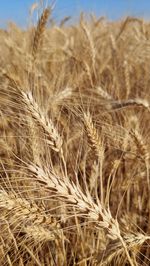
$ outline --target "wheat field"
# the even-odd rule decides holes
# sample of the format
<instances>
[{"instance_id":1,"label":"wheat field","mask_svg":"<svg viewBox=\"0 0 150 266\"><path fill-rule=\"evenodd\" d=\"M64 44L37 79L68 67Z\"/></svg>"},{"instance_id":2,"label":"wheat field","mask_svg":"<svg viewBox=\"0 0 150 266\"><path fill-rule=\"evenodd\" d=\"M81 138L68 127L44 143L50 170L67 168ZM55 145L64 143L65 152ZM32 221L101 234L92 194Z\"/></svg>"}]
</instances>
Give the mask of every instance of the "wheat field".
<instances>
[{"instance_id":1,"label":"wheat field","mask_svg":"<svg viewBox=\"0 0 150 266\"><path fill-rule=\"evenodd\" d=\"M72 25L66 23L69 18L64 18L58 26L51 16L52 8L45 8L41 13L37 24L24 31L11 22L7 30L0 30L0 133L0 265L17 266L70 266L74 265L83 266L109 265L116 266L130 266L150 265L150 178L149 174L150 166L150 74L150 22L131 17L123 18L117 22L109 22L105 17L97 18L91 15L88 21L82 13L78 22Z\"/></svg>"}]
</instances>

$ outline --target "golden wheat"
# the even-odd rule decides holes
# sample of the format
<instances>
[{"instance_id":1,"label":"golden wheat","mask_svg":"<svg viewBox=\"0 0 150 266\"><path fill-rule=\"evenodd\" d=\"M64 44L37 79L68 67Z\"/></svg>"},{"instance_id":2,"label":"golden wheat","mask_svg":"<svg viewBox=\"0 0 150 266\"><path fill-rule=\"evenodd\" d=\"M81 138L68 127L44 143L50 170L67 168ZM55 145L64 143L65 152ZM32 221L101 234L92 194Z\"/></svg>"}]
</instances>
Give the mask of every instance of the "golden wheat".
<instances>
[{"instance_id":1,"label":"golden wheat","mask_svg":"<svg viewBox=\"0 0 150 266\"><path fill-rule=\"evenodd\" d=\"M1 58L0 75L0 132L1 136L0 171L0 265L20 265L67 266L78 265L83 266L107 265L124 266L150 265L150 188L149 184L150 152L150 126L149 122L150 108L150 99L149 90L150 82L149 71L150 65L149 46L150 30L149 23L141 19L128 17L117 22L109 22L103 17L98 19L93 15L87 22L82 12L78 23L73 25L66 23L70 18L66 17L57 25L54 18L50 18L48 27L45 26L53 8L45 8L42 13L33 34L33 28L23 31L14 24L10 24L8 30L0 30L0 54ZM37 7L34 5L30 13Z\"/></svg>"}]
</instances>

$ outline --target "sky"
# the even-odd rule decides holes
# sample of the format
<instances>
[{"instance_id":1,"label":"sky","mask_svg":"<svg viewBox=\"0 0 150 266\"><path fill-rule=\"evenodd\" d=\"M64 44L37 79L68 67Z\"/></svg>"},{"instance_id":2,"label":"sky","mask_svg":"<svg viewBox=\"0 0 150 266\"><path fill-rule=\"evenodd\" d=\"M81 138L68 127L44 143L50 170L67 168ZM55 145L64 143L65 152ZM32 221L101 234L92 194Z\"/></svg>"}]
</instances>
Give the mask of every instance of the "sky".
<instances>
[{"instance_id":1,"label":"sky","mask_svg":"<svg viewBox=\"0 0 150 266\"><path fill-rule=\"evenodd\" d=\"M116 20L123 16L132 15L130 16L143 17L149 20L150 16L150 0L56 0L55 7L52 15L56 22L59 22L62 18L66 16L70 16L74 19L78 19L77 18L81 11L88 13L95 13L97 17L101 16L105 16L112 20ZM0 0L0 27L6 27L7 22L13 21L18 25L24 28L28 26L29 20L29 10L33 3L41 2L37 0ZM53 1L49 0L49 4Z\"/></svg>"}]
</instances>

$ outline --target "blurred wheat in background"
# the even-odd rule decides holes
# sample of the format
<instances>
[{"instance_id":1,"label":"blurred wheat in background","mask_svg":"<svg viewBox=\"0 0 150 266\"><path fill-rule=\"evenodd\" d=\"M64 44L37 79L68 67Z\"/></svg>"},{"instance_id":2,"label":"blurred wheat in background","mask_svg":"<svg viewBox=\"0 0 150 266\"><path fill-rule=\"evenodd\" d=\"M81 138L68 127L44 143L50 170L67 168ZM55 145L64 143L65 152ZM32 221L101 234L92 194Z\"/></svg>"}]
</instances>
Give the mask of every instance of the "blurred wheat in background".
<instances>
[{"instance_id":1,"label":"blurred wheat in background","mask_svg":"<svg viewBox=\"0 0 150 266\"><path fill-rule=\"evenodd\" d=\"M36 27L23 31L14 24L10 24L8 30L0 30L0 55L1 59L0 72L0 225L0 265L13 266L35 265L42 266L67 266L76 265L83 266L106 265L119 266L136 265L150 265L150 178L149 174L150 166L150 93L150 23L140 19L128 17L117 22L109 22L104 18L97 18L93 16L88 21L82 13L77 24L71 25L66 23L69 18L64 18L58 26L51 16L52 12L51 8L45 8L42 12ZM33 5L31 13L37 8Z\"/></svg>"}]
</instances>

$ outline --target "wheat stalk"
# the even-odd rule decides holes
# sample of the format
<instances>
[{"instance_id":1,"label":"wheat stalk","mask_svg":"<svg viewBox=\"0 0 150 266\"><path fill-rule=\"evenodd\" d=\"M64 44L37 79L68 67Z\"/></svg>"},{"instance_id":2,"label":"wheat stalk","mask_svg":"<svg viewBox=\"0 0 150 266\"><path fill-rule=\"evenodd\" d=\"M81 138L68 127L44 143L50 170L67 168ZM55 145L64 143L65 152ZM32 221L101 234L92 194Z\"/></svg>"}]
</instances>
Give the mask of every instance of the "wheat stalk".
<instances>
[{"instance_id":1,"label":"wheat stalk","mask_svg":"<svg viewBox=\"0 0 150 266\"><path fill-rule=\"evenodd\" d=\"M131 265L135 265L133 264L127 249L126 244L123 238L122 238L118 222L117 220L113 218L109 209L104 209L101 204L99 200L97 204L96 204L89 193L85 194L82 191L79 185L80 184L76 185L68 179L63 179L57 176L51 172L47 173L41 168L33 164L28 166L29 170L33 173L37 181L38 181L46 186L47 188L56 193L56 197L57 197L63 200L73 207L77 208L78 212L79 210L82 216L86 217L91 221L96 223L96 227L102 228L106 230L107 231L107 235L109 238L114 240L119 239L126 253L128 259Z\"/></svg>"}]
</instances>

